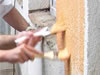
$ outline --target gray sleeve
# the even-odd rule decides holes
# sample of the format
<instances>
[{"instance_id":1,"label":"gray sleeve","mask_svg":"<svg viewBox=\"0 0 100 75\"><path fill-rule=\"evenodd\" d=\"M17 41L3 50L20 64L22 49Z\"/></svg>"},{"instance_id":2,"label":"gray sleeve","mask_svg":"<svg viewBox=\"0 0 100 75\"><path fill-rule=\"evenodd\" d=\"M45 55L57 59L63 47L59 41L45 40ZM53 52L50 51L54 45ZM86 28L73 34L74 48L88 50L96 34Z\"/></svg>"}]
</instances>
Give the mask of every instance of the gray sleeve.
<instances>
[{"instance_id":1,"label":"gray sleeve","mask_svg":"<svg viewBox=\"0 0 100 75\"><path fill-rule=\"evenodd\" d=\"M2 4L4 1L5 0L0 0L0 4Z\"/></svg>"},{"instance_id":2,"label":"gray sleeve","mask_svg":"<svg viewBox=\"0 0 100 75\"><path fill-rule=\"evenodd\" d=\"M2 17L6 15L13 7L11 0L0 0L0 17Z\"/></svg>"}]
</instances>

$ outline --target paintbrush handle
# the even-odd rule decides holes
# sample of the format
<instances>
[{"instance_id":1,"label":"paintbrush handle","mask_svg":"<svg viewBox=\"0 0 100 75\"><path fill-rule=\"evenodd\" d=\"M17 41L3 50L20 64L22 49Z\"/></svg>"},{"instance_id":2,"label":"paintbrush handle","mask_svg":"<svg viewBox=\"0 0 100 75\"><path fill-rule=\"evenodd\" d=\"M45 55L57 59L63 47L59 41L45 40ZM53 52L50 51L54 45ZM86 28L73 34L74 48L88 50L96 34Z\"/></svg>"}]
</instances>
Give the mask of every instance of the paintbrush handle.
<instances>
[{"instance_id":1,"label":"paintbrush handle","mask_svg":"<svg viewBox=\"0 0 100 75\"><path fill-rule=\"evenodd\" d=\"M58 52L52 51L48 51L50 52L46 52L42 55L35 55L35 57L41 58L45 58L53 60L54 59L58 58Z\"/></svg>"}]
</instances>

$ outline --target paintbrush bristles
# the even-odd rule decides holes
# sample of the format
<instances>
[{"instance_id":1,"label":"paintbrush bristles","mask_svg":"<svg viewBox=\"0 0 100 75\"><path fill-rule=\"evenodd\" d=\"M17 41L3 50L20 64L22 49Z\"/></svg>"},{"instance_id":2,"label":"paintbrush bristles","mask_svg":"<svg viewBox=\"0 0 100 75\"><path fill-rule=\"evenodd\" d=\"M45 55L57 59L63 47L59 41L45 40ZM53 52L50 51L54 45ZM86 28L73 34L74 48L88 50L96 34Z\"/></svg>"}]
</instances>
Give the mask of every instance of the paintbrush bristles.
<instances>
[{"instance_id":1,"label":"paintbrush bristles","mask_svg":"<svg viewBox=\"0 0 100 75\"><path fill-rule=\"evenodd\" d=\"M55 54L54 51L52 51L44 53L44 58L53 59L55 58Z\"/></svg>"}]
</instances>

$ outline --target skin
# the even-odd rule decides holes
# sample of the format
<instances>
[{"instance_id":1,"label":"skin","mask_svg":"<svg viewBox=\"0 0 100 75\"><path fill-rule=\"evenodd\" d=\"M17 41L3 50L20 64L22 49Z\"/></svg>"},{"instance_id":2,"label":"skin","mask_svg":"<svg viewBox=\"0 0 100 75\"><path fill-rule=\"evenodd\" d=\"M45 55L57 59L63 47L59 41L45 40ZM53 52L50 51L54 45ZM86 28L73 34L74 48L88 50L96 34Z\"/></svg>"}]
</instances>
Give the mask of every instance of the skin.
<instances>
[{"instance_id":1,"label":"skin","mask_svg":"<svg viewBox=\"0 0 100 75\"><path fill-rule=\"evenodd\" d=\"M31 34L33 34L33 32L22 32L18 35L12 36L9 35L9 39L6 37L6 35L3 36L2 39L1 38L0 41L1 39L2 40L2 44L0 44L0 50L1 48L0 53L0 62L5 62L16 63L21 62L19 63L24 63L25 61L32 60L34 59L34 55L37 55L35 54L40 55L41 55L42 57L43 53L39 52L33 48L41 39L41 37L35 37ZM17 38L19 38L23 36L28 36L24 41L19 44L18 44L17 48L15 45L10 46L12 42L12 44L14 44L14 40ZM4 40L4 38L3 37L4 37L8 39ZM12 38L14 39L11 39ZM4 41L6 42L3 42Z\"/></svg>"},{"instance_id":2,"label":"skin","mask_svg":"<svg viewBox=\"0 0 100 75\"><path fill-rule=\"evenodd\" d=\"M33 36L33 33L35 32L21 32L20 34L16 35L0 35L0 62L5 62L16 63L20 62L18 63L24 63L24 62L29 60L33 60L36 54L39 55L43 55L43 53L41 53L35 50L34 47L41 39L41 37L37 37ZM26 29L29 25L25 20L16 9L17 8L13 8L10 12L6 14L3 18L6 22L17 30L19 31L23 31L26 30ZM15 39L22 37L23 36L27 36L27 39L26 39L22 42L16 46L15 41L14 43Z\"/></svg>"},{"instance_id":3,"label":"skin","mask_svg":"<svg viewBox=\"0 0 100 75\"><path fill-rule=\"evenodd\" d=\"M26 29L29 25L26 21L20 14L16 8L11 8L13 9L2 18L8 23L8 24L14 28L19 31L23 31L26 30Z\"/></svg>"},{"instance_id":4,"label":"skin","mask_svg":"<svg viewBox=\"0 0 100 75\"><path fill-rule=\"evenodd\" d=\"M0 50L1 55L0 56L0 61L3 62L17 63L20 62L20 63L24 63L26 61L35 59L34 58L34 53L36 53L40 55L42 55L42 53L38 52L36 52L36 50L30 46L26 45L27 44L23 44L13 49L7 50L6 51Z\"/></svg>"}]
</instances>

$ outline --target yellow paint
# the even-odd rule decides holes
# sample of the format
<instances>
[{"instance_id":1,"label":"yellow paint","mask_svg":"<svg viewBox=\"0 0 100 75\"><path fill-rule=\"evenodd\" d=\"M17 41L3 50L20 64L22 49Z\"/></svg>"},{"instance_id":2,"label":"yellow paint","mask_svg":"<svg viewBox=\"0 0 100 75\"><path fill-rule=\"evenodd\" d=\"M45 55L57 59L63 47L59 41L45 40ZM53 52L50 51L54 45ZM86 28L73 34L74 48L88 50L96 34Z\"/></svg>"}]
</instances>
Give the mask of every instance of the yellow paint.
<instances>
[{"instance_id":1,"label":"yellow paint","mask_svg":"<svg viewBox=\"0 0 100 75\"><path fill-rule=\"evenodd\" d=\"M64 50L59 50L58 58L62 60L68 60L69 58L69 53L66 47Z\"/></svg>"},{"instance_id":2,"label":"yellow paint","mask_svg":"<svg viewBox=\"0 0 100 75\"><path fill-rule=\"evenodd\" d=\"M84 75L83 69L84 67L83 68L84 56L84 0L57 0L56 3L57 7L56 5L57 11L57 21L55 25L53 27L51 31L53 33L59 34L57 33L61 32L60 33L64 31L65 31L65 37L62 38L64 39L60 38L65 41L64 42L62 45L64 45L64 48L63 50L67 49L66 50L69 50L70 54L71 52L71 55L69 63L67 62L69 61L65 62L65 68L66 72L65 70L66 74L64 75ZM67 52L65 50L64 53L65 51L67 54L68 51ZM59 36L56 37L59 38ZM62 53L61 54L62 56Z\"/></svg>"},{"instance_id":3,"label":"yellow paint","mask_svg":"<svg viewBox=\"0 0 100 75\"><path fill-rule=\"evenodd\" d=\"M62 13L59 19L58 17L56 24L54 25L53 26L51 32L51 33L55 33L63 31L65 31L67 27L64 21L64 15Z\"/></svg>"}]
</instances>

